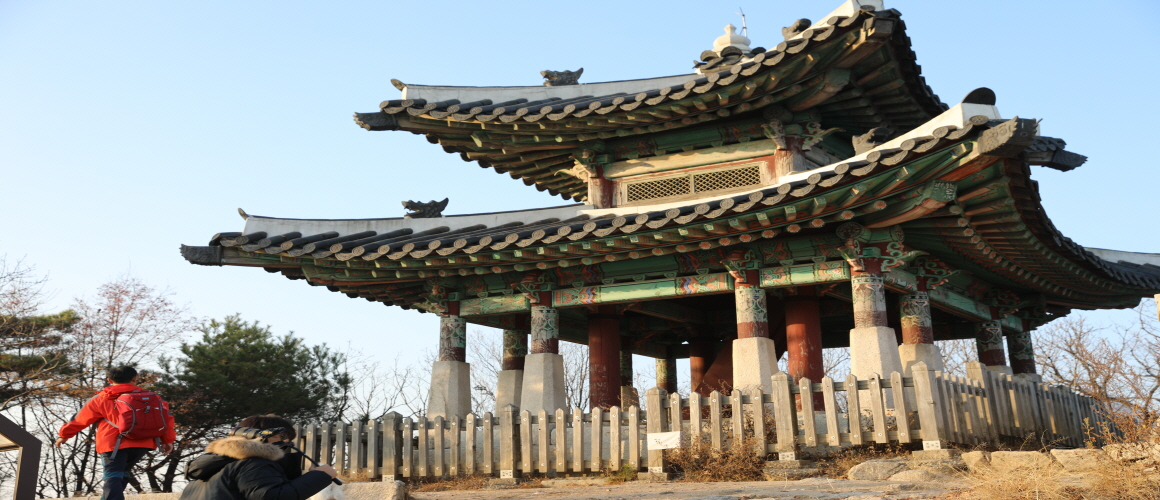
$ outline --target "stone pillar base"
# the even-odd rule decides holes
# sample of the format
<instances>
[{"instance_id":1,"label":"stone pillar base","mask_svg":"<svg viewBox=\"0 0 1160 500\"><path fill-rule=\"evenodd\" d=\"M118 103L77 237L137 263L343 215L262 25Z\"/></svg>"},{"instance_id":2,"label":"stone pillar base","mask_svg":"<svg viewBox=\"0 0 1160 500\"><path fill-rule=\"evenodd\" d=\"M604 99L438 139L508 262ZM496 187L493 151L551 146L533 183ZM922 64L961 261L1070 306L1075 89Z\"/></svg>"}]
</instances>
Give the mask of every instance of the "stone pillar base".
<instances>
[{"instance_id":1,"label":"stone pillar base","mask_svg":"<svg viewBox=\"0 0 1160 500\"><path fill-rule=\"evenodd\" d=\"M640 400L638 391L633 386L621 386L620 391L620 406L622 409L626 409L631 406L640 406Z\"/></svg>"},{"instance_id":2,"label":"stone pillar base","mask_svg":"<svg viewBox=\"0 0 1160 500\"><path fill-rule=\"evenodd\" d=\"M498 377L495 398L495 407L494 414L499 414L499 410L509 405L512 405L522 409L521 398L524 370L503 370L498 373Z\"/></svg>"},{"instance_id":3,"label":"stone pillar base","mask_svg":"<svg viewBox=\"0 0 1160 500\"><path fill-rule=\"evenodd\" d=\"M458 361L436 361L433 366L429 396L427 418L433 418L439 416L446 418L453 416L463 417L472 411L470 392L470 363Z\"/></svg>"},{"instance_id":4,"label":"stone pillar base","mask_svg":"<svg viewBox=\"0 0 1160 500\"><path fill-rule=\"evenodd\" d=\"M905 377L912 377L911 373L913 365L919 362L925 363L928 369L932 371L945 371L943 360L939 346L932 344L904 344L898 346L898 350L903 371Z\"/></svg>"},{"instance_id":5,"label":"stone pillar base","mask_svg":"<svg viewBox=\"0 0 1160 500\"><path fill-rule=\"evenodd\" d=\"M1013 371L1011 367L1004 365L989 365L985 367L986 369L997 372L1009 375L1013 375Z\"/></svg>"},{"instance_id":6,"label":"stone pillar base","mask_svg":"<svg viewBox=\"0 0 1160 500\"><path fill-rule=\"evenodd\" d=\"M1014 377L1017 380L1034 383L1042 383L1043 381L1042 376L1038 374L1024 373L1022 374L1015 374ZM997 368L1008 368L1006 367L994 367ZM1010 373L1009 371L1003 373ZM988 369L992 369L989 366ZM1000 369L995 371L1001 371Z\"/></svg>"},{"instance_id":7,"label":"stone pillar base","mask_svg":"<svg viewBox=\"0 0 1160 500\"><path fill-rule=\"evenodd\" d=\"M745 391L759 388L766 393L771 393L773 389L771 376L779 372L777 365L777 353L773 339L762 337L751 337L732 340L733 389Z\"/></svg>"},{"instance_id":8,"label":"stone pillar base","mask_svg":"<svg viewBox=\"0 0 1160 500\"><path fill-rule=\"evenodd\" d=\"M863 327L850 330L850 365L851 373L861 379L872 374L878 374L881 378L888 379L893 372L902 372L902 368L897 341L894 330L888 327Z\"/></svg>"},{"instance_id":9,"label":"stone pillar base","mask_svg":"<svg viewBox=\"0 0 1160 500\"><path fill-rule=\"evenodd\" d=\"M557 409L566 407L566 401L564 389L563 358L561 354L547 353L532 353L525 357L520 401L523 405L519 408L535 414L542 410L552 413Z\"/></svg>"}]
</instances>

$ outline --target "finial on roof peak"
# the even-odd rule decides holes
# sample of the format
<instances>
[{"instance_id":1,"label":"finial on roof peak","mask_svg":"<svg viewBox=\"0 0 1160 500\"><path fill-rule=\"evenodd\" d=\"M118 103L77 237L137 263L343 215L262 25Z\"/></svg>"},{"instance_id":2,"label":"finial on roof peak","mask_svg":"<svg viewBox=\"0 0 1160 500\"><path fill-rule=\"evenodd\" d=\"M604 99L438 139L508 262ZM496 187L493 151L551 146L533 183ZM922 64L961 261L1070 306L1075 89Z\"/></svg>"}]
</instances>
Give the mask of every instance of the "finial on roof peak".
<instances>
[{"instance_id":1,"label":"finial on roof peak","mask_svg":"<svg viewBox=\"0 0 1160 500\"><path fill-rule=\"evenodd\" d=\"M744 53L750 52L749 44L751 39L743 35L736 33L736 27L730 23L724 29L725 34L717 38L713 44L713 50L720 54L723 49L730 46L738 48Z\"/></svg>"}]
</instances>

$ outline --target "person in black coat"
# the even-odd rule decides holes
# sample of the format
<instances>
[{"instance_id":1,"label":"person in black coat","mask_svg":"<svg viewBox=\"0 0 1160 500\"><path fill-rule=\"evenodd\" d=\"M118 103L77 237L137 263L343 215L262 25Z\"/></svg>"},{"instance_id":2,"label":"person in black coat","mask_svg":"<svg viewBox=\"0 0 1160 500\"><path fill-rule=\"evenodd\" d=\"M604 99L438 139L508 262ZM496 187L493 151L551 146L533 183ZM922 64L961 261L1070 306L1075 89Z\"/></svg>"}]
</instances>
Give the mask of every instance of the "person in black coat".
<instances>
[{"instance_id":1,"label":"person in black coat","mask_svg":"<svg viewBox=\"0 0 1160 500\"><path fill-rule=\"evenodd\" d=\"M278 434L264 440L232 436L213 441L206 448L207 453L193 460L187 467L185 477L189 482L181 494L181 500L305 500L326 488L337 474L334 468L328 465L315 466L305 473L293 479L288 478L288 464L282 464L285 454L278 444L284 440L284 435Z\"/></svg>"}]
</instances>

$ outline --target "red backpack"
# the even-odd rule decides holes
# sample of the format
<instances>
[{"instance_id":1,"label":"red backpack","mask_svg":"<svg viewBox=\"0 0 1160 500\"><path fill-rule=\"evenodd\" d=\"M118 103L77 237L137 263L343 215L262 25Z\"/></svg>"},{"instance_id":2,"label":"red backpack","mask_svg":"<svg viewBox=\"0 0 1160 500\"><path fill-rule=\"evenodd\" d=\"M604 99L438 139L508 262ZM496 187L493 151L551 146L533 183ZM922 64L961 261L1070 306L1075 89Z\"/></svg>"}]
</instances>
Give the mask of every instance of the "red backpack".
<instances>
[{"instance_id":1,"label":"red backpack","mask_svg":"<svg viewBox=\"0 0 1160 500\"><path fill-rule=\"evenodd\" d=\"M111 458L115 456L122 439L138 440L145 439L158 439L164 436L167 426L167 414L163 400L160 396L150 391L136 390L120 394L114 401L114 412L105 420L119 431Z\"/></svg>"}]
</instances>

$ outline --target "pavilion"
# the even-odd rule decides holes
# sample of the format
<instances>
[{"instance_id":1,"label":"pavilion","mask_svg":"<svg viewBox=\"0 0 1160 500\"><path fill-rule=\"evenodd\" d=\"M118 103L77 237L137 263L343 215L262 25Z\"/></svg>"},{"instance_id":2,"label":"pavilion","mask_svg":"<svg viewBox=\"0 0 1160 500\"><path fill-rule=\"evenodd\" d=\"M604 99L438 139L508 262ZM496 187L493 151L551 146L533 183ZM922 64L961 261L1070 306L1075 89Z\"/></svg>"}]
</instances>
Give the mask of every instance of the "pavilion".
<instances>
[{"instance_id":1,"label":"pavilion","mask_svg":"<svg viewBox=\"0 0 1160 500\"><path fill-rule=\"evenodd\" d=\"M428 414L461 416L470 413L467 323L504 329L504 360L496 404L550 412L565 405L559 340L589 345L592 407L632 404L630 353L657 359L657 386L676 391L676 360L688 359L694 391L769 386L780 356L787 355L789 376L821 379L823 348L849 347L854 375L902 373L917 361L942 369L937 340L976 339L980 361L991 369L1035 379L1034 328L1072 311L1130 307L1160 291L1160 256L1082 247L1058 232L1041 205L1032 165L1067 171L1084 164L1086 157L1067 150L1063 139L1040 136L1037 120L1000 115L993 91L978 88L953 107L942 103L925 83L899 13L876 0L849 0L816 23L798 20L765 50L729 26L688 75L599 83L577 83L577 72L550 73L544 86L508 87L427 86L393 82L403 95L354 118L364 130L418 133L451 154L576 204L521 211L442 216L440 206L410 203L414 216L388 219L303 220L247 215L242 231L218 233L204 246L181 246L184 259L200 265L253 267L368 301L437 314L441 319Z\"/></svg>"}]
</instances>

